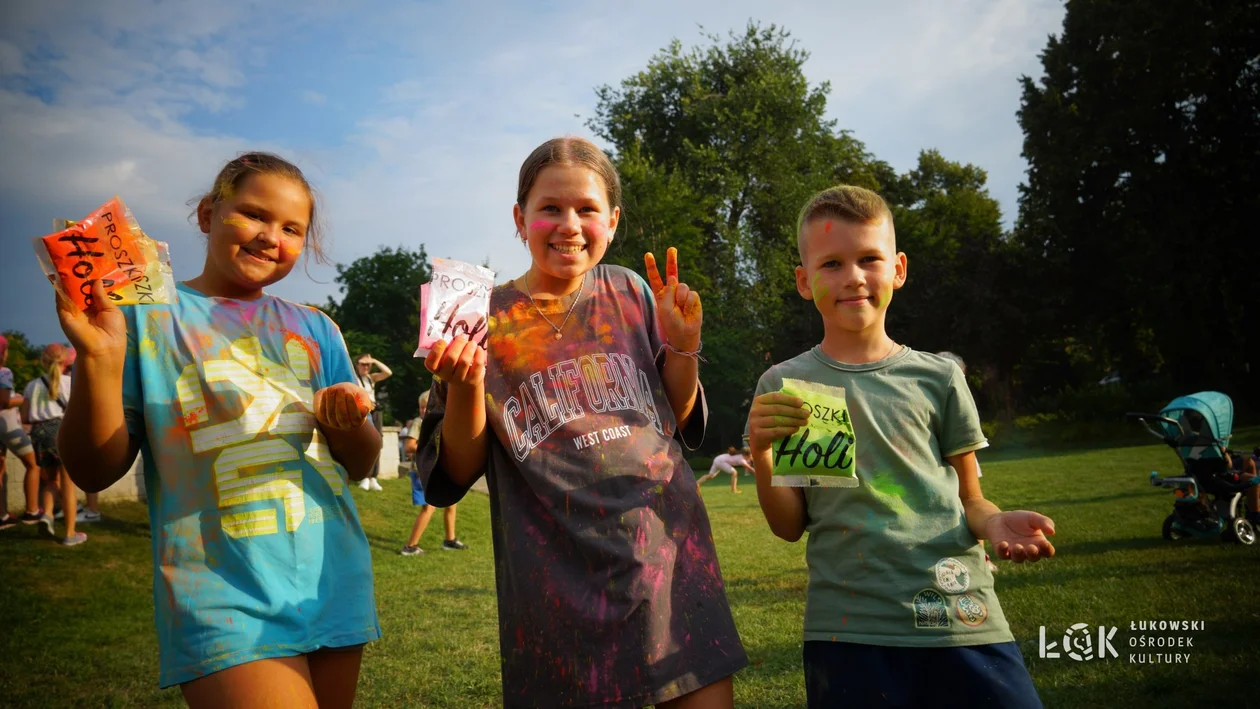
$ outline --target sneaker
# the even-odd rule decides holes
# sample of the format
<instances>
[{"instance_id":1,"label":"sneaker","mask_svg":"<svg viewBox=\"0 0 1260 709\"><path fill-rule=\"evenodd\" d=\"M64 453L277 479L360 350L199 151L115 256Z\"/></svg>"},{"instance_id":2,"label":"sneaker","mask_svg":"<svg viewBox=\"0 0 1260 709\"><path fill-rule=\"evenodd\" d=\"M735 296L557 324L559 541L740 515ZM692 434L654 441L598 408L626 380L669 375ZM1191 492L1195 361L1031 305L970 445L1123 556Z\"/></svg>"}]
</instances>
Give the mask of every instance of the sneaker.
<instances>
[{"instance_id":1,"label":"sneaker","mask_svg":"<svg viewBox=\"0 0 1260 709\"><path fill-rule=\"evenodd\" d=\"M374 491L382 491L383 489L376 477L372 477L367 479L370 484L370 489Z\"/></svg>"},{"instance_id":2,"label":"sneaker","mask_svg":"<svg viewBox=\"0 0 1260 709\"><path fill-rule=\"evenodd\" d=\"M97 522L102 519L102 513L85 508L79 512L76 518L76 523L84 523Z\"/></svg>"},{"instance_id":3,"label":"sneaker","mask_svg":"<svg viewBox=\"0 0 1260 709\"><path fill-rule=\"evenodd\" d=\"M53 517L46 515L42 515L39 521L43 528L43 533L48 536L54 536L54 521Z\"/></svg>"},{"instance_id":4,"label":"sneaker","mask_svg":"<svg viewBox=\"0 0 1260 709\"><path fill-rule=\"evenodd\" d=\"M32 525L40 522L43 516L42 510L38 510L34 513L24 512L20 519L21 523L27 525Z\"/></svg>"},{"instance_id":5,"label":"sneaker","mask_svg":"<svg viewBox=\"0 0 1260 709\"><path fill-rule=\"evenodd\" d=\"M365 478L359 482L358 487L362 490L368 491L371 490L370 483L371 478Z\"/></svg>"},{"instance_id":6,"label":"sneaker","mask_svg":"<svg viewBox=\"0 0 1260 709\"><path fill-rule=\"evenodd\" d=\"M18 517L6 514L0 520L0 530L7 529L16 526L18 523Z\"/></svg>"},{"instance_id":7,"label":"sneaker","mask_svg":"<svg viewBox=\"0 0 1260 709\"><path fill-rule=\"evenodd\" d=\"M467 545L456 539L442 541L442 550L464 550L468 549Z\"/></svg>"},{"instance_id":8,"label":"sneaker","mask_svg":"<svg viewBox=\"0 0 1260 709\"><path fill-rule=\"evenodd\" d=\"M76 532L75 535L61 539L60 543L65 546L75 546L87 542L87 535L82 532Z\"/></svg>"},{"instance_id":9,"label":"sneaker","mask_svg":"<svg viewBox=\"0 0 1260 709\"><path fill-rule=\"evenodd\" d=\"M64 510L58 509L55 513L54 518L57 519L64 519ZM82 504L78 504L76 510L76 514L81 514L85 508Z\"/></svg>"},{"instance_id":10,"label":"sneaker","mask_svg":"<svg viewBox=\"0 0 1260 709\"><path fill-rule=\"evenodd\" d=\"M404 556L411 556L425 554L424 550L417 546L404 546L399 553Z\"/></svg>"}]
</instances>

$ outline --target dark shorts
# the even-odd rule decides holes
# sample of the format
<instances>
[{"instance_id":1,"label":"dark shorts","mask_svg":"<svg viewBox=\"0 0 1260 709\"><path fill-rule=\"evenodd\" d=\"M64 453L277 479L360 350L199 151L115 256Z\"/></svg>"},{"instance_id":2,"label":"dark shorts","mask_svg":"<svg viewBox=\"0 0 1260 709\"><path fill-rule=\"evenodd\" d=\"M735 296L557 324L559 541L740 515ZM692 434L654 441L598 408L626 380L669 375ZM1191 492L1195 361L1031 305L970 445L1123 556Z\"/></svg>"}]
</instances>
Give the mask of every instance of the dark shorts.
<instances>
[{"instance_id":1,"label":"dark shorts","mask_svg":"<svg viewBox=\"0 0 1260 709\"><path fill-rule=\"evenodd\" d=\"M35 452L37 463L42 469L53 471L61 465L57 447L57 438L61 420L60 418L33 423L30 436Z\"/></svg>"},{"instance_id":2,"label":"dark shorts","mask_svg":"<svg viewBox=\"0 0 1260 709\"><path fill-rule=\"evenodd\" d=\"M843 642L805 641L803 654L808 706L815 709L895 707L945 709L956 707L970 709L1039 709L1043 707L1015 642L960 647L925 648L877 646Z\"/></svg>"}]
</instances>

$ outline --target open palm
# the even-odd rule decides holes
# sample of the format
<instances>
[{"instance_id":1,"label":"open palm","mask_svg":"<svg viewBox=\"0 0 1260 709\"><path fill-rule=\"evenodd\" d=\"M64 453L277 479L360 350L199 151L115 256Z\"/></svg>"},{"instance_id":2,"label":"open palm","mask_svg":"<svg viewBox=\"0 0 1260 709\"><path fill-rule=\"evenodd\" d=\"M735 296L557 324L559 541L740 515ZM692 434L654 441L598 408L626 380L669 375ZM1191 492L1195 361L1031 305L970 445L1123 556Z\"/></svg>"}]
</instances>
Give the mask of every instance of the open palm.
<instances>
[{"instance_id":1,"label":"open palm","mask_svg":"<svg viewBox=\"0 0 1260 709\"><path fill-rule=\"evenodd\" d=\"M999 558L1019 562L1035 562L1042 558L1052 557L1056 551L1046 536L1055 534L1054 522L1050 518L1035 512L1027 511L1009 511L996 514L988 520L985 531Z\"/></svg>"}]
</instances>

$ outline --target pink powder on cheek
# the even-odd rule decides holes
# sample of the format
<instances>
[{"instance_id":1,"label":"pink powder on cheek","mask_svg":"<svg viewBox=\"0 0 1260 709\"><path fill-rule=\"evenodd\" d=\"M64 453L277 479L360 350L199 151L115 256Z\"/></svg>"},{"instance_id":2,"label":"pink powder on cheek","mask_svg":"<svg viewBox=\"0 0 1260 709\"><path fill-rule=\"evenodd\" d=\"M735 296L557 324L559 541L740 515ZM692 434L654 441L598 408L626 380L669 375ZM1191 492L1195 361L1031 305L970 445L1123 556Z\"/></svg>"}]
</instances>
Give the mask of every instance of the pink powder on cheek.
<instances>
[{"instance_id":1,"label":"pink powder on cheek","mask_svg":"<svg viewBox=\"0 0 1260 709\"><path fill-rule=\"evenodd\" d=\"M546 220L537 220L528 227L532 231L542 231L555 229L557 225L553 222Z\"/></svg>"}]
</instances>

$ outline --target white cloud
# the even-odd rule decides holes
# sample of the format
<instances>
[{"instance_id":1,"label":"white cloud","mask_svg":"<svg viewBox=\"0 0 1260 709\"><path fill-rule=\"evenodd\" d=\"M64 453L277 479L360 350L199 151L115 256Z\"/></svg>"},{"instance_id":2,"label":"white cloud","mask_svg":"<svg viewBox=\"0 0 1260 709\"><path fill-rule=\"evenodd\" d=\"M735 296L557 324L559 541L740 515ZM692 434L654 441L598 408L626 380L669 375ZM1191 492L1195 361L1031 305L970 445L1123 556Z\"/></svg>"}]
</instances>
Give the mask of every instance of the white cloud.
<instances>
[{"instance_id":1,"label":"white cloud","mask_svg":"<svg viewBox=\"0 0 1260 709\"><path fill-rule=\"evenodd\" d=\"M429 254L479 262L488 257L503 279L516 276L528 266L528 254L512 240L511 212L520 162L537 143L558 134L590 135L581 118L593 114L596 85L618 85L676 37L686 46L708 43L701 34L743 30L749 18L786 27L811 56L804 69L811 82L831 81L829 112L875 154L901 170L912 168L919 149L936 147L949 159L973 162L989 171L993 189L1011 218L1021 170L1017 76L1040 73L1037 57L1048 33L1058 31L1064 8L1056 0L912 0L897 4L826 2L768 5L760 0L554 3L545 7L500 3L375 4L370 13L334 0L317 0L279 14L267 3L118 0L107 5L48 0L13 5L0 32L0 78L17 76L51 90L38 96L0 88L0 215L0 235L35 236L53 217L84 213L116 192L125 196L147 229L171 242L179 277L199 272L202 242L186 220L187 201L206 187L223 161L248 148L273 148L299 163L324 196L334 259L345 263L382 245L425 245ZM321 109L303 116L327 115L352 128L336 135L257 128L240 111L289 54L342 52L346 62L373 57L382 68L348 78L321 74L295 77L288 95ZM321 301L334 290L298 275L289 278L276 290L294 299ZM39 275L0 279L0 302L19 302ZM342 98L364 88L376 99L356 104ZM332 269L311 269L318 280L331 281Z\"/></svg>"}]
</instances>

